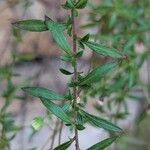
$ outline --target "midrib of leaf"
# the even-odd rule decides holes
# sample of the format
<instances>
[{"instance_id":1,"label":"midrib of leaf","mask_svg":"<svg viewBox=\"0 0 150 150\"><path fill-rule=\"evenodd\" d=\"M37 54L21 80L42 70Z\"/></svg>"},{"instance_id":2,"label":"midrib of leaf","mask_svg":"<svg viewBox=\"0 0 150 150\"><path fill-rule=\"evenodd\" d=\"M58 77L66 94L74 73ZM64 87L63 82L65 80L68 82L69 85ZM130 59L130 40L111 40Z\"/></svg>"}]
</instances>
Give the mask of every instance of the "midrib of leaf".
<instances>
[{"instance_id":1,"label":"midrib of leaf","mask_svg":"<svg viewBox=\"0 0 150 150\"><path fill-rule=\"evenodd\" d=\"M46 23L48 28L51 33L52 33L53 37L58 45L60 47L69 55L73 54L71 52L71 48L68 42L66 37L65 36L63 32L64 32L64 25L58 23L53 21L50 19L45 21L47 22Z\"/></svg>"},{"instance_id":2,"label":"midrib of leaf","mask_svg":"<svg viewBox=\"0 0 150 150\"><path fill-rule=\"evenodd\" d=\"M115 58L123 58L123 56L120 52L113 48L106 47L102 45L92 42L85 42L85 43L89 48L98 53L105 56L109 56Z\"/></svg>"},{"instance_id":3,"label":"midrib of leaf","mask_svg":"<svg viewBox=\"0 0 150 150\"><path fill-rule=\"evenodd\" d=\"M116 65L117 67L117 63L114 63L110 64L106 64L102 66L98 67L92 71L84 78L83 79L81 82L81 83L78 84L81 85L82 85L91 83L97 81L99 78L100 80L100 77L106 73L111 71Z\"/></svg>"},{"instance_id":4,"label":"midrib of leaf","mask_svg":"<svg viewBox=\"0 0 150 150\"><path fill-rule=\"evenodd\" d=\"M114 142L117 138L118 137L111 137L113 138L109 138L102 141L94 145L87 149L88 150L103 150Z\"/></svg>"},{"instance_id":5,"label":"midrib of leaf","mask_svg":"<svg viewBox=\"0 0 150 150\"><path fill-rule=\"evenodd\" d=\"M88 115L87 118L93 119L96 120L94 121L98 123L93 123L98 125L96 126L99 126L107 130L114 131L116 132L121 131L122 133L122 129L114 125L106 120L105 120L101 118L101 120L101 121L97 119L100 119L100 118L96 117L92 115ZM90 121L92 125L92 123L94 122ZM101 125L100 126L100 124L101 124Z\"/></svg>"},{"instance_id":6,"label":"midrib of leaf","mask_svg":"<svg viewBox=\"0 0 150 150\"><path fill-rule=\"evenodd\" d=\"M72 123L70 118L61 107L57 105L51 101L46 99L41 98L41 100L45 107L55 115L62 120L67 123L71 124Z\"/></svg>"},{"instance_id":7,"label":"midrib of leaf","mask_svg":"<svg viewBox=\"0 0 150 150\"><path fill-rule=\"evenodd\" d=\"M66 38L62 32L63 32L63 31L59 29L60 30L53 29L52 32L54 38L55 36L55 39L59 45L66 53L70 54L71 47L69 45ZM64 42L63 40L64 38ZM66 46L65 44L66 42Z\"/></svg>"},{"instance_id":8,"label":"midrib of leaf","mask_svg":"<svg viewBox=\"0 0 150 150\"><path fill-rule=\"evenodd\" d=\"M102 128L109 131L119 132L123 132L121 128L117 126L106 120L96 116L89 114L86 112L82 110L81 112L82 112L85 117L85 119L88 118L86 119L90 122L89 123L94 125L95 126Z\"/></svg>"}]
</instances>

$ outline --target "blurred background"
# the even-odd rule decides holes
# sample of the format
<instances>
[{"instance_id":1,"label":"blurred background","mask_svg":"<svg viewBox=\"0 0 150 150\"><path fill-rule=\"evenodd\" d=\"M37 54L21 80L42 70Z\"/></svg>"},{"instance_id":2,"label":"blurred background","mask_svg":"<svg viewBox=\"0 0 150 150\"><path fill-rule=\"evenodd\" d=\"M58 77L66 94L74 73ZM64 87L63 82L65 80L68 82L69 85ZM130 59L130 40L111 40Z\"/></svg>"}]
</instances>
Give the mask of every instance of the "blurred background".
<instances>
[{"instance_id":1,"label":"blurred background","mask_svg":"<svg viewBox=\"0 0 150 150\"><path fill-rule=\"evenodd\" d=\"M46 0L0 0L0 91L0 150L10 149L13 150L45 150L57 146L59 137L59 132L62 128L62 143L73 133L69 129L53 116L51 113L47 112L45 108L38 99L29 96L22 92L21 87L28 86L39 86L51 89L61 93L66 92L67 84L71 78L60 73L59 68L62 67L70 69L71 65L58 59L62 53L48 32L37 33L21 31L10 24L16 20L34 19L44 19L45 14L54 20L60 22L65 22L69 12L65 10L60 6L66 1ZM78 20L78 35L82 37L85 34L90 33L92 39L106 46L115 48L122 52L127 56L127 60L122 63L119 69L112 72L92 86L93 88L85 90L82 95L81 99L86 105L86 109L92 113L103 117L118 125L124 129L125 133L116 143L109 148L111 150L150 150L150 95L150 0L89 0L88 6L80 12ZM87 124L85 130L79 132L79 137L81 150L85 150L90 146L109 136L107 132L102 129L98 129L92 126ZM87 49L83 56L79 61L78 66L79 71L87 72L91 68L111 61L111 59L106 57L100 56Z\"/></svg>"}]
</instances>

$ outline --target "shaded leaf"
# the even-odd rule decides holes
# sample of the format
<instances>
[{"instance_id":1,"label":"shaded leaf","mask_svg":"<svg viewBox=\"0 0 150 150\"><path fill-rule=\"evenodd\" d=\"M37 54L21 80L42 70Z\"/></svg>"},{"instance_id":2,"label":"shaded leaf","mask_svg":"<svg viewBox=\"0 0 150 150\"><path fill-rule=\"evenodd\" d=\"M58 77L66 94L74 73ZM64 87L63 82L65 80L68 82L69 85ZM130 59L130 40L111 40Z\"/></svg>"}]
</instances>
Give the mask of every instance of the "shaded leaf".
<instances>
[{"instance_id":1,"label":"shaded leaf","mask_svg":"<svg viewBox=\"0 0 150 150\"><path fill-rule=\"evenodd\" d=\"M90 38L90 34L85 35L83 38L82 37L80 41L83 42L88 42L89 38Z\"/></svg>"},{"instance_id":2,"label":"shaded leaf","mask_svg":"<svg viewBox=\"0 0 150 150\"><path fill-rule=\"evenodd\" d=\"M76 55L75 57L78 58L82 57L84 51L79 51Z\"/></svg>"},{"instance_id":3,"label":"shaded leaf","mask_svg":"<svg viewBox=\"0 0 150 150\"><path fill-rule=\"evenodd\" d=\"M64 108L62 108L49 100L42 98L41 99L41 100L45 107L52 113L59 118L65 122L70 124L71 123L72 123L70 118L63 109Z\"/></svg>"},{"instance_id":4,"label":"shaded leaf","mask_svg":"<svg viewBox=\"0 0 150 150\"><path fill-rule=\"evenodd\" d=\"M25 20L12 23L12 25L16 26L16 27L21 29L24 30L36 32L40 32L48 30L48 29L43 20L39 20L34 19L30 20Z\"/></svg>"},{"instance_id":5,"label":"shaded leaf","mask_svg":"<svg viewBox=\"0 0 150 150\"><path fill-rule=\"evenodd\" d=\"M58 69L62 72L60 73L66 74L64 75L69 75L74 74L62 68Z\"/></svg>"},{"instance_id":6,"label":"shaded leaf","mask_svg":"<svg viewBox=\"0 0 150 150\"><path fill-rule=\"evenodd\" d=\"M46 16L45 19L45 23L47 26L47 27L52 34L52 35L56 42L67 54L71 55L71 48L67 40L67 39L64 34L64 29L62 24L57 23L53 21L49 18Z\"/></svg>"},{"instance_id":7,"label":"shaded leaf","mask_svg":"<svg viewBox=\"0 0 150 150\"><path fill-rule=\"evenodd\" d=\"M106 120L96 116L90 114L82 110L82 112L85 117L89 123L97 127L102 128L109 131L118 132L123 132L123 130L119 127Z\"/></svg>"},{"instance_id":8,"label":"shaded leaf","mask_svg":"<svg viewBox=\"0 0 150 150\"><path fill-rule=\"evenodd\" d=\"M25 87L21 89L25 92L26 92L31 95L39 98L44 98L50 100L64 100L64 97L61 95L51 90L45 89L47 88L37 87Z\"/></svg>"},{"instance_id":9,"label":"shaded leaf","mask_svg":"<svg viewBox=\"0 0 150 150\"><path fill-rule=\"evenodd\" d=\"M113 48L111 48L98 44L94 42L85 42L86 46L88 47L97 53L104 56L108 56L114 58L123 58L124 57L120 52Z\"/></svg>"},{"instance_id":10,"label":"shaded leaf","mask_svg":"<svg viewBox=\"0 0 150 150\"><path fill-rule=\"evenodd\" d=\"M65 150L70 147L74 140L72 139L62 144L55 148L53 149L56 150Z\"/></svg>"},{"instance_id":11,"label":"shaded leaf","mask_svg":"<svg viewBox=\"0 0 150 150\"><path fill-rule=\"evenodd\" d=\"M117 66L117 64L115 63L108 63L110 64L106 64L102 66L97 67L97 68L92 71L84 78L83 78L79 84L80 85L89 84L97 81L105 74L113 70L113 68Z\"/></svg>"},{"instance_id":12,"label":"shaded leaf","mask_svg":"<svg viewBox=\"0 0 150 150\"><path fill-rule=\"evenodd\" d=\"M109 138L102 141L98 143L87 149L88 150L103 150L113 143L117 138L118 137L112 137L114 138Z\"/></svg>"},{"instance_id":13,"label":"shaded leaf","mask_svg":"<svg viewBox=\"0 0 150 150\"><path fill-rule=\"evenodd\" d=\"M84 130L85 128L83 125L79 124L77 124L76 127L78 130Z\"/></svg>"}]
</instances>

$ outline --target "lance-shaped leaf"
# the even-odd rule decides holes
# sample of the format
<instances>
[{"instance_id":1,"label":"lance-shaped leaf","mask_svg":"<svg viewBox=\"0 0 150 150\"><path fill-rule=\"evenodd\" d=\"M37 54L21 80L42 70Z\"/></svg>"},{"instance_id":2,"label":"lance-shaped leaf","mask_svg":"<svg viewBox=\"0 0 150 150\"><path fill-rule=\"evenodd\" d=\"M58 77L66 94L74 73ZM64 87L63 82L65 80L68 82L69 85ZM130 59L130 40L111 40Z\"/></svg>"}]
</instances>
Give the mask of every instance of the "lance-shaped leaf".
<instances>
[{"instance_id":1,"label":"lance-shaped leaf","mask_svg":"<svg viewBox=\"0 0 150 150\"><path fill-rule=\"evenodd\" d=\"M78 0L75 6L75 8L80 9L85 8L87 4L88 0Z\"/></svg>"},{"instance_id":2,"label":"lance-shaped leaf","mask_svg":"<svg viewBox=\"0 0 150 150\"><path fill-rule=\"evenodd\" d=\"M39 20L33 19L31 20L25 20L12 23L13 25L23 30L31 31L35 32L39 32L46 31L48 30L47 26L46 26L44 21L43 20Z\"/></svg>"},{"instance_id":3,"label":"lance-shaped leaf","mask_svg":"<svg viewBox=\"0 0 150 150\"><path fill-rule=\"evenodd\" d=\"M113 70L113 68L117 66L117 63L110 63L106 64L102 66L97 67L97 68L92 71L84 78L83 78L79 84L79 85L83 85L92 83L97 81L105 74Z\"/></svg>"},{"instance_id":4,"label":"lance-shaped leaf","mask_svg":"<svg viewBox=\"0 0 150 150\"><path fill-rule=\"evenodd\" d=\"M50 100L64 100L64 96L61 95L51 90L45 89L47 88L37 87L25 87L21 89L23 90L23 91L35 97L42 98Z\"/></svg>"},{"instance_id":5,"label":"lance-shaped leaf","mask_svg":"<svg viewBox=\"0 0 150 150\"><path fill-rule=\"evenodd\" d=\"M88 150L103 150L113 143L117 138L118 137L111 137L113 138L109 138L102 141L94 145L87 149Z\"/></svg>"},{"instance_id":6,"label":"lance-shaped leaf","mask_svg":"<svg viewBox=\"0 0 150 150\"><path fill-rule=\"evenodd\" d=\"M71 121L71 119L66 113L63 109L63 108L57 105L51 101L43 98L41 98L41 100L44 106L53 114L59 118L63 121L69 124L73 123Z\"/></svg>"},{"instance_id":7,"label":"lance-shaped leaf","mask_svg":"<svg viewBox=\"0 0 150 150\"><path fill-rule=\"evenodd\" d=\"M119 59L120 58L124 58L124 57L120 52L113 48L111 48L98 44L94 42L85 42L86 46L88 47L97 53L104 56L109 56L110 57Z\"/></svg>"},{"instance_id":8,"label":"lance-shaped leaf","mask_svg":"<svg viewBox=\"0 0 150 150\"><path fill-rule=\"evenodd\" d=\"M53 149L56 150L65 150L69 148L73 142L75 140L72 139L62 144L55 148Z\"/></svg>"},{"instance_id":9,"label":"lance-shaped leaf","mask_svg":"<svg viewBox=\"0 0 150 150\"><path fill-rule=\"evenodd\" d=\"M67 39L64 34L64 29L62 25L62 24L57 23L53 21L48 17L46 15L45 19L45 23L47 26L47 27L52 34L53 37L56 42L66 53L70 55L71 53L71 48L67 40Z\"/></svg>"},{"instance_id":10,"label":"lance-shaped leaf","mask_svg":"<svg viewBox=\"0 0 150 150\"><path fill-rule=\"evenodd\" d=\"M93 125L97 127L102 128L108 131L117 132L123 132L123 130L119 127L106 120L96 116L90 114L82 110L82 114L85 116L85 120L86 118L88 122Z\"/></svg>"},{"instance_id":11,"label":"lance-shaped leaf","mask_svg":"<svg viewBox=\"0 0 150 150\"><path fill-rule=\"evenodd\" d=\"M69 75L73 74L73 73L66 70L62 68L59 69L61 72L62 73L66 75Z\"/></svg>"}]
</instances>

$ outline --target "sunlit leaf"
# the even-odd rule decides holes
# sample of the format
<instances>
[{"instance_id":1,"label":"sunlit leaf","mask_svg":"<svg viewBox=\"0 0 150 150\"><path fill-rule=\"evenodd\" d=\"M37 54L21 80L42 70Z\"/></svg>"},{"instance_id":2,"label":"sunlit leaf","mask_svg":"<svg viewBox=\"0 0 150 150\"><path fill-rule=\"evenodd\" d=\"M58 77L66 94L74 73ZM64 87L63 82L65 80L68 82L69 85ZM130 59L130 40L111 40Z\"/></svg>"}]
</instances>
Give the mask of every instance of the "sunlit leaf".
<instances>
[{"instance_id":1,"label":"sunlit leaf","mask_svg":"<svg viewBox=\"0 0 150 150\"><path fill-rule=\"evenodd\" d=\"M32 126L35 130L39 130L43 127L44 123L44 118L40 117L35 117L32 122Z\"/></svg>"}]
</instances>

